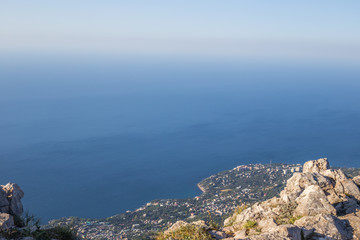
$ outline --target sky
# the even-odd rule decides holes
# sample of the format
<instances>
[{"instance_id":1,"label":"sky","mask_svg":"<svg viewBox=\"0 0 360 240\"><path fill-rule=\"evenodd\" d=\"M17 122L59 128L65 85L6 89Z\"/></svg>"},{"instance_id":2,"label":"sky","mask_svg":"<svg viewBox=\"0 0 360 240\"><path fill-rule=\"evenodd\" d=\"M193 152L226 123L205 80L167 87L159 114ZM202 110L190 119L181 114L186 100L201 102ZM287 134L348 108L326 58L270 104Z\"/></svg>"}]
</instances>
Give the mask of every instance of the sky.
<instances>
[{"instance_id":1,"label":"sky","mask_svg":"<svg viewBox=\"0 0 360 240\"><path fill-rule=\"evenodd\" d=\"M100 1L86 0L69 1L22 0L10 1L0 0L0 53L18 53L39 52L52 53L87 53L133 55L195 56L216 57L275 58L334 59L348 61L360 61L360 33L359 29L360 17L360 4L359 0L337 1L332 0L302 1L276 0L253 0L249 1L235 0L220 1L212 0L183 0L179 1L159 0L133 0L129 1L115 0L104 0Z\"/></svg>"}]
</instances>

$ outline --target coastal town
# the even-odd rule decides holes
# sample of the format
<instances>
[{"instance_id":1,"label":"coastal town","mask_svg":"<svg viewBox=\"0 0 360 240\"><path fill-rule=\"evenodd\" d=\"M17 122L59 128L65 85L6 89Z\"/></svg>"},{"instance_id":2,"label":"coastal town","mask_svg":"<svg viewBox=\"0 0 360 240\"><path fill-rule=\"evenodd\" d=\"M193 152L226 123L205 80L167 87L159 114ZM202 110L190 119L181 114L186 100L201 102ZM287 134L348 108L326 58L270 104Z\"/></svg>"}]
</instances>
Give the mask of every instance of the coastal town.
<instances>
[{"instance_id":1,"label":"coastal town","mask_svg":"<svg viewBox=\"0 0 360 240\"><path fill-rule=\"evenodd\" d=\"M252 164L248 165L241 165L229 170L215 174L205 179L198 184L203 193L199 196L193 198L183 199L176 199L154 200L144 205L133 211L129 211L104 219L82 219L73 217L50 221L50 225L72 225L83 239L94 239L98 240L103 239L113 240L120 239L141 239L151 235L167 227L178 220L195 221L199 219L205 219L220 222L228 216L233 211L235 207L242 203L250 203L273 197L279 193L287 179L295 172L301 171L301 165L285 164Z\"/></svg>"},{"instance_id":2,"label":"coastal town","mask_svg":"<svg viewBox=\"0 0 360 240\"><path fill-rule=\"evenodd\" d=\"M82 239L107 240L130 239L148 239L160 231L168 227L178 220L184 220L189 222L201 219L219 224L233 212L236 207L244 203L249 204L271 198L276 195L283 189L286 182L294 173L302 171L302 166L299 164L252 164L238 166L232 169L215 174L205 179L198 184L203 193L199 196L193 198L181 199L172 199L154 200L144 205L133 211L129 211L104 219L82 219L73 217L54 220L50 222L50 226L63 225L72 226L78 233ZM360 169L347 169L348 173L360 174Z\"/></svg>"}]
</instances>

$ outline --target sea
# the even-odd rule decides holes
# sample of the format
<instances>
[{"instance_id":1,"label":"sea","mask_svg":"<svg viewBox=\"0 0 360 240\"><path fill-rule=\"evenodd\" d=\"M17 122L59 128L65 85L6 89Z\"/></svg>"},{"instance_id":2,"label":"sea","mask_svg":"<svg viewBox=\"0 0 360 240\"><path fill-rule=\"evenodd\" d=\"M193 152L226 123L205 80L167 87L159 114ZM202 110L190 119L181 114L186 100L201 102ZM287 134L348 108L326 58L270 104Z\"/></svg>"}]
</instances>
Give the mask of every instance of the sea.
<instances>
[{"instance_id":1,"label":"sea","mask_svg":"<svg viewBox=\"0 0 360 240\"><path fill-rule=\"evenodd\" d=\"M326 156L334 167L360 167L360 65L337 62L236 59L166 58L114 56L110 57L66 56L26 56L0 57L0 185L15 181L24 191L23 205L28 212L37 216L45 223L51 219L73 216L88 218L98 218L109 217L128 210L133 210L154 199L195 197L201 193L196 184L208 176L243 164L260 163L301 163Z\"/></svg>"}]
</instances>

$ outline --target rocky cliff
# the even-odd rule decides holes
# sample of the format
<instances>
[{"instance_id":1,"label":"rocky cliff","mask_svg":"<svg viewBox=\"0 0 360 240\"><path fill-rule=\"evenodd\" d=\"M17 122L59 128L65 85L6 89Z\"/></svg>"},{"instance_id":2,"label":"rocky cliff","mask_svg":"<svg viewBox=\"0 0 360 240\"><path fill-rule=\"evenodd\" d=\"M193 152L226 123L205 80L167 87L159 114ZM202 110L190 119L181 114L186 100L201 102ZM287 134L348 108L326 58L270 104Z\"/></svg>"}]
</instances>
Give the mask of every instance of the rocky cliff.
<instances>
[{"instance_id":1,"label":"rocky cliff","mask_svg":"<svg viewBox=\"0 0 360 240\"><path fill-rule=\"evenodd\" d=\"M352 239L360 239L360 188L359 190L360 177L356 177L352 179L348 178L341 170L336 170L330 169L329 163L326 158L306 162L303 167L303 172L295 173L287 182L285 189L281 192L279 197L275 197L263 202L258 202L251 206L240 206L231 217L225 220L223 228L217 229L211 226L207 225L202 221L194 223L178 222L164 233L159 239L176 239L176 232L180 230L184 232L184 229L191 226L204 232L201 239L249 239L253 240L268 239L292 239L296 240L309 239L337 239L341 240Z\"/></svg>"},{"instance_id":2,"label":"rocky cliff","mask_svg":"<svg viewBox=\"0 0 360 240\"><path fill-rule=\"evenodd\" d=\"M14 227L14 218L19 217L23 214L23 206L21 202L22 197L23 199L24 193L18 185L14 183L9 183L6 185L0 185L0 230L7 229Z\"/></svg>"},{"instance_id":3,"label":"rocky cliff","mask_svg":"<svg viewBox=\"0 0 360 240\"><path fill-rule=\"evenodd\" d=\"M41 226L38 219L31 215L25 214L23 216L23 206L20 200L24 197L24 193L18 185L14 183L9 183L5 185L0 185L0 240L77 240L78 238L74 230L68 227L53 227Z\"/></svg>"}]
</instances>

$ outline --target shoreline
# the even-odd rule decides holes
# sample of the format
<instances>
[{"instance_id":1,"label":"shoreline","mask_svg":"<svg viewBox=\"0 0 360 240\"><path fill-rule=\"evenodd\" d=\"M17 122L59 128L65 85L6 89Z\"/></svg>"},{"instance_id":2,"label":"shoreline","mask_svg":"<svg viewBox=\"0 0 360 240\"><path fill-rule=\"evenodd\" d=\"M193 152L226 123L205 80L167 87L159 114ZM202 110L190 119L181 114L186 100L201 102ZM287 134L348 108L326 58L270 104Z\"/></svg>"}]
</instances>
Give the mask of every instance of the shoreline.
<instances>
[{"instance_id":1,"label":"shoreline","mask_svg":"<svg viewBox=\"0 0 360 240\"><path fill-rule=\"evenodd\" d=\"M206 191L200 184L199 182L197 185L197 187L203 192L201 193L206 193Z\"/></svg>"}]
</instances>

